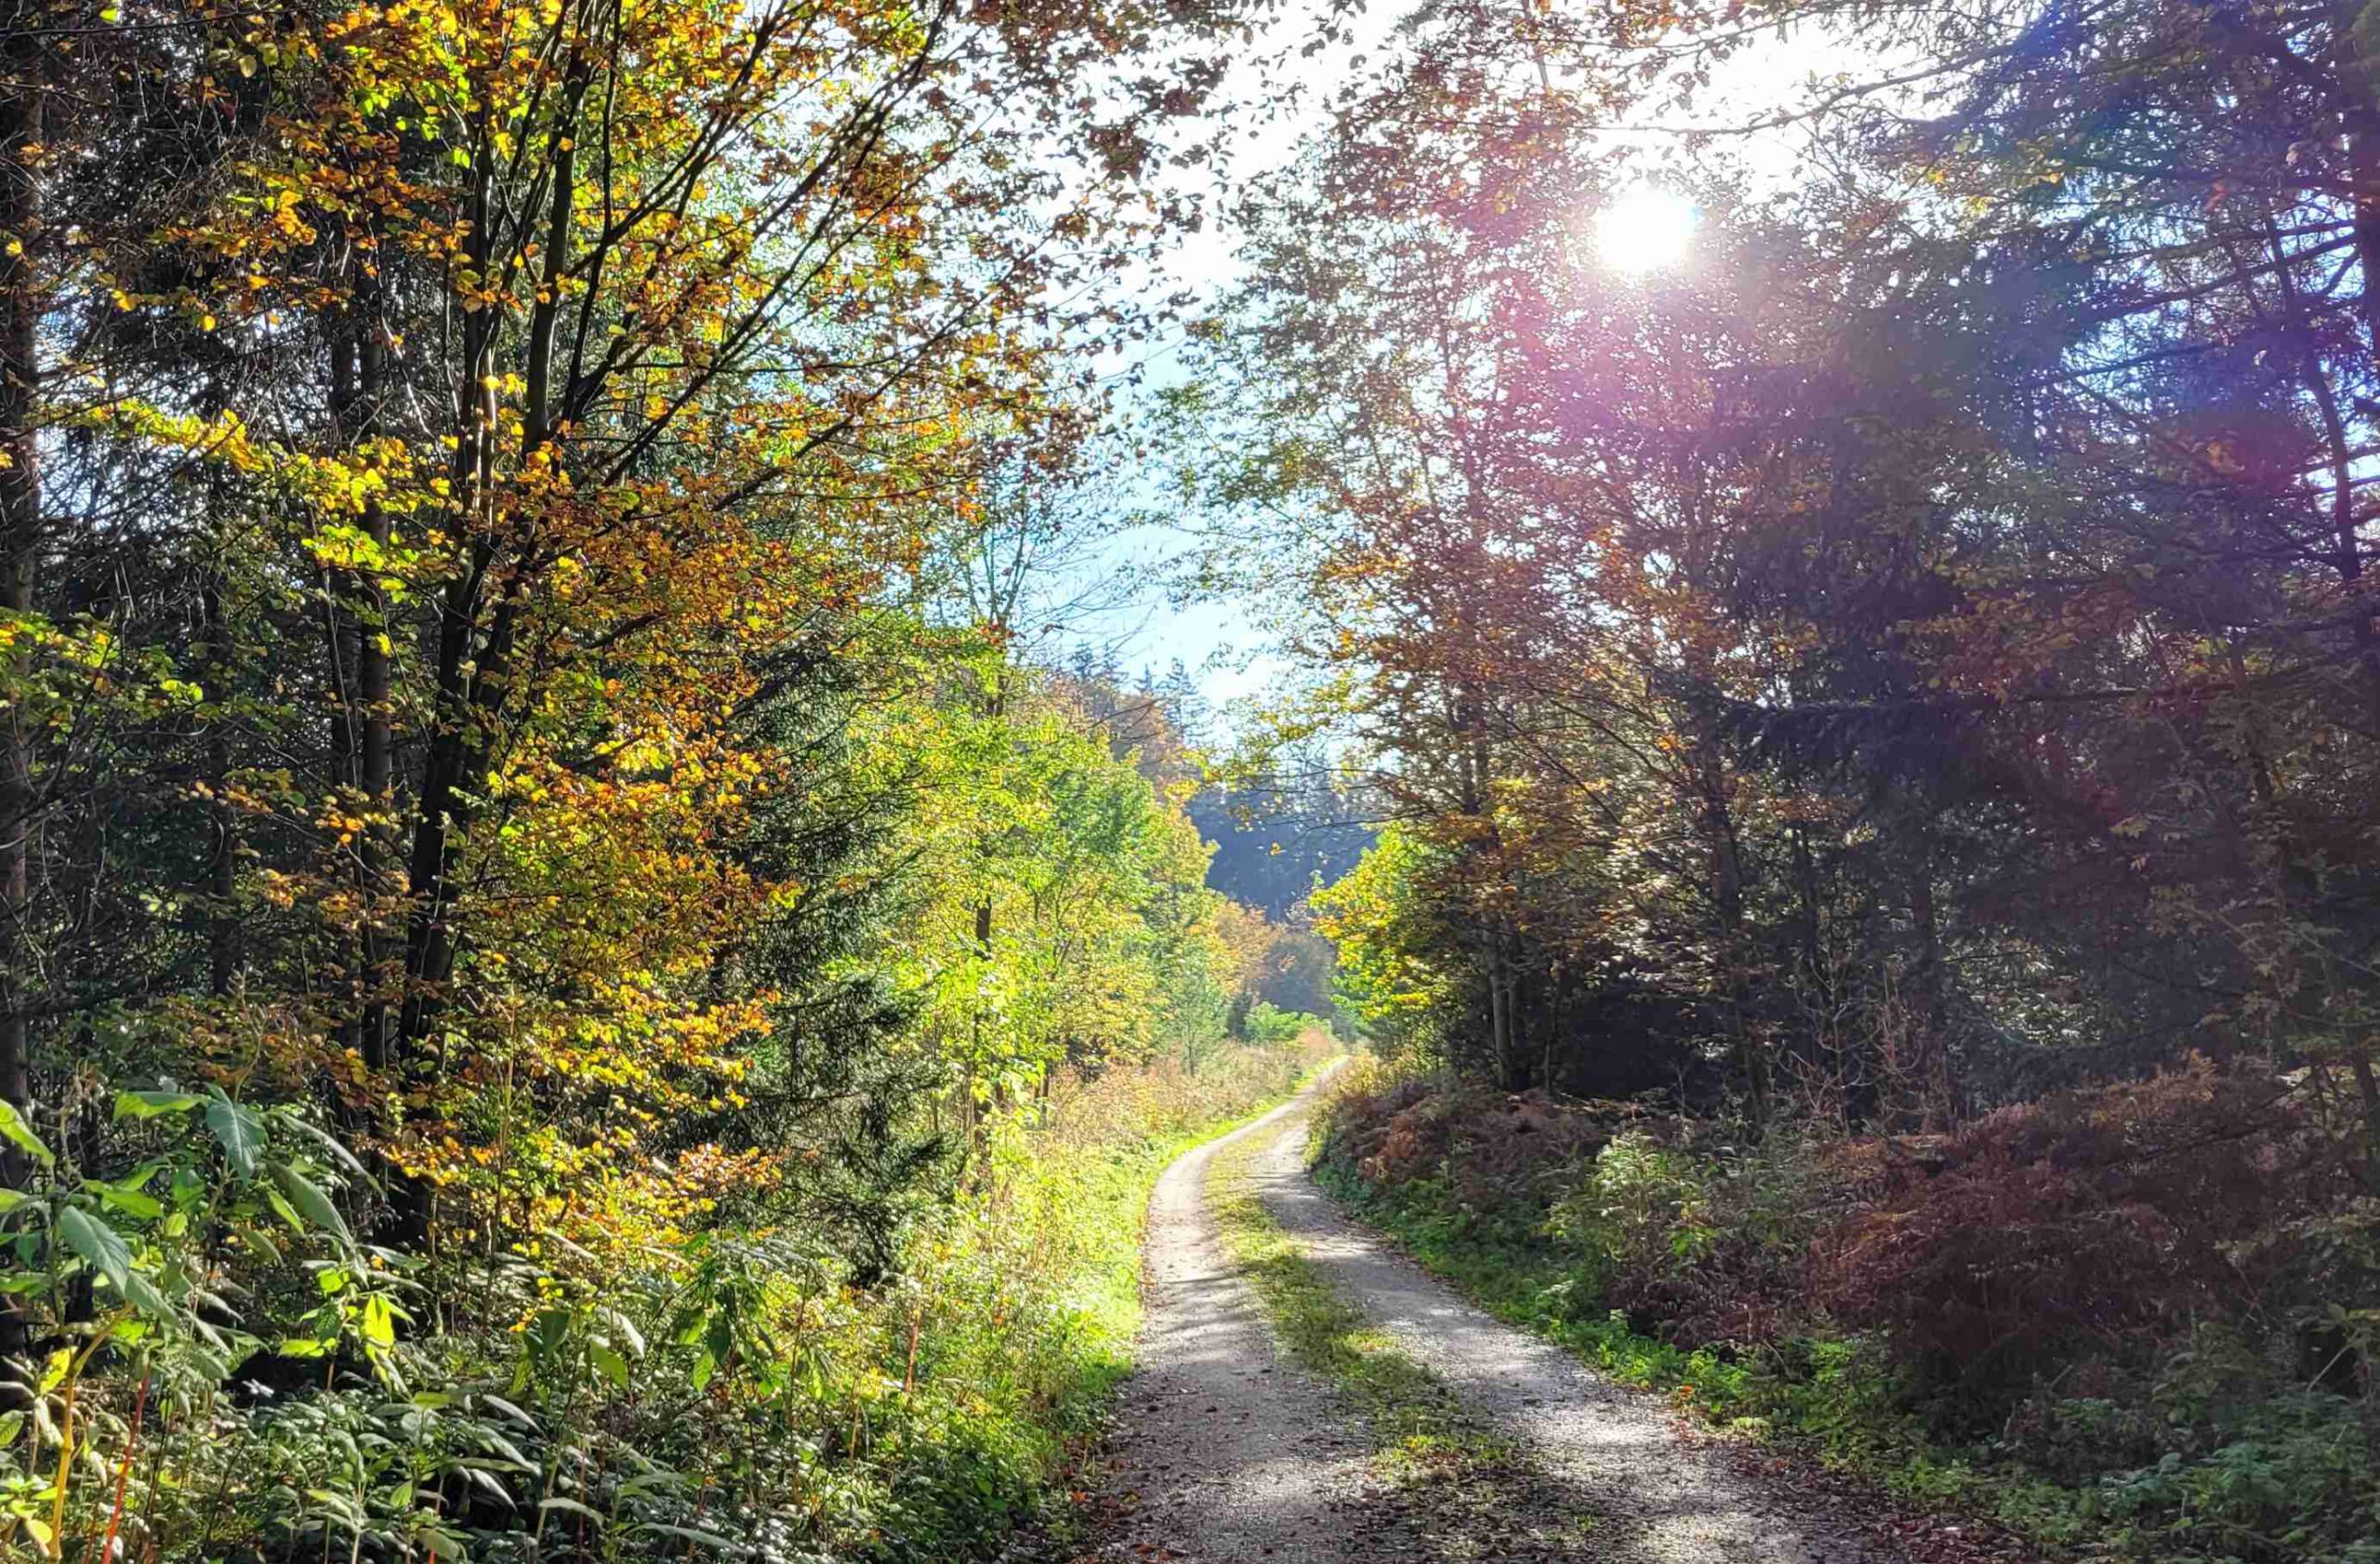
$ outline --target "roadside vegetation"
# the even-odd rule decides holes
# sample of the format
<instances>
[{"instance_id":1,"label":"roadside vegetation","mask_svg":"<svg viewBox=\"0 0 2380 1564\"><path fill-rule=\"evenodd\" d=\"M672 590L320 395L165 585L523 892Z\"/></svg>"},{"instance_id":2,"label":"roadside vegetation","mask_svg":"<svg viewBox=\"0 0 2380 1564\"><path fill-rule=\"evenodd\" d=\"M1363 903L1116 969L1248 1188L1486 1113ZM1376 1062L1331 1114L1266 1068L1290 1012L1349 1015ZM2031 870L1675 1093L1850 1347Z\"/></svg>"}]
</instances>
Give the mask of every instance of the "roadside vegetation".
<instances>
[{"instance_id":1,"label":"roadside vegetation","mask_svg":"<svg viewBox=\"0 0 2380 1564\"><path fill-rule=\"evenodd\" d=\"M1793 1443L1908 1497L1973 1510L2052 1550L2094 1558L2360 1564L2379 1557L2380 1425L2349 1365L2372 1345L2337 1298L2365 1285L2367 1231L2352 1182L2323 1171L2341 1155L2268 1081L2195 1067L2149 1081L2050 1097L1941 1136L1883 1138L1786 1125L1752 1141L1742 1125L1629 1104L1561 1102L1374 1062L1331 1086L1319 1124L1316 1173L1328 1189L1502 1318L1550 1335L1618 1381L1657 1390L1722 1427Z\"/></svg>"},{"instance_id":2,"label":"roadside vegetation","mask_svg":"<svg viewBox=\"0 0 2380 1564\"><path fill-rule=\"evenodd\" d=\"M82 1284L99 1302L86 1346L50 1359L38 1405L45 1438L10 1413L10 1449L59 1461L0 1465L15 1542L31 1557L52 1536L91 1558L112 1535L163 1558L654 1557L949 1560L988 1550L1044 1502L1129 1362L1139 1317L1139 1243L1150 1185L1181 1149L1287 1093L1330 1048L1315 1037L1296 1045L1223 1045L1194 1071L1170 1059L1053 1075L1039 1108L1001 1127L981 1186L917 1218L893 1250L894 1275L866 1285L797 1224L723 1224L604 1262L558 1233L465 1263L475 1306L443 1306L449 1330L419 1332L436 1272L351 1239L335 1199L332 1143L286 1112L259 1115L258 1179L237 1173L248 1111L221 1097L159 1093L127 1099L142 1123L169 1125L152 1180L100 1186L113 1224L63 1200L54 1207L61 1239L35 1306ZM220 1224L235 1253L271 1245L286 1273L248 1263L253 1290L239 1325L166 1325L178 1263L150 1232L179 1216ZM228 1370L215 1339L248 1355Z\"/></svg>"}]
</instances>

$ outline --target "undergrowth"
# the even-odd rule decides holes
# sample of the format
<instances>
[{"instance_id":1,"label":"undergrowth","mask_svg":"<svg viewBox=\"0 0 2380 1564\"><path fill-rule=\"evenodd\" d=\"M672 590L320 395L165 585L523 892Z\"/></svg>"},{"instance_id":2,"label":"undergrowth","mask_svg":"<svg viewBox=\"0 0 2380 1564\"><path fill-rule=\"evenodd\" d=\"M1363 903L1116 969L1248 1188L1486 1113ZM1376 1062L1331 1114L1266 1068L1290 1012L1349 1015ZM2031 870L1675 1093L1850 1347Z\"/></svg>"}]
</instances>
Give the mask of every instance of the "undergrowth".
<instances>
[{"instance_id":1,"label":"undergrowth","mask_svg":"<svg viewBox=\"0 0 2380 1564\"><path fill-rule=\"evenodd\" d=\"M1765 1148L1706 1148L1654 1134L1616 1113L1592 1139L1527 1122L1545 1109L1429 1082L1396 1082L1377 1070L1350 1072L1325 1105L1314 1173L1328 1191L1500 1318L1557 1341L1615 1382L1663 1392L1708 1422L1803 1447L1904 1497L1978 1513L2052 1550L2078 1557L2182 1564L2380 1564L2380 1490L2370 1399L2301 1370L2276 1292L2266 1294L2267 1317L2204 1310L2171 1337L2099 1335L1958 1363L1882 1323L1853 1329L1802 1294L1836 1229L1867 1218L1829 1186L1827 1167L1789 1136ZM2352 1323L2354 1299L2341 1297L2331 1313Z\"/></svg>"},{"instance_id":2,"label":"undergrowth","mask_svg":"<svg viewBox=\"0 0 2380 1564\"><path fill-rule=\"evenodd\" d=\"M319 1564L324 1559L545 1564L730 1558L760 1564L943 1564L985 1555L1050 1495L1129 1362L1139 1322L1139 1253L1147 1194L1158 1172L1185 1147L1285 1097L1328 1048L1318 1038L1298 1046L1225 1050L1195 1073L1170 1059L1055 1082L1036 1127L1004 1137L990 1183L917 1232L892 1277L866 1286L792 1231L746 1230L702 1235L601 1268L590 1254L503 1253L469 1263L487 1331L404 1329L422 1292L380 1252L355 1252L343 1227L280 1239L315 1306L306 1329L233 1366L199 1359L209 1326L185 1340L116 1312L88 1352L52 1359L35 1417L0 1411L0 1558L33 1557L43 1542L71 1564L112 1557L165 1564ZM238 1243L268 1241L263 1198L256 1217L218 1201L211 1218ZM308 1163L282 1181L335 1218L316 1198ZM258 1118L270 1150L311 1143ZM204 1161L185 1184L203 1216ZM53 1455L61 1429L73 1439L72 1463ZM163 1124L179 1107L142 1104Z\"/></svg>"}]
</instances>

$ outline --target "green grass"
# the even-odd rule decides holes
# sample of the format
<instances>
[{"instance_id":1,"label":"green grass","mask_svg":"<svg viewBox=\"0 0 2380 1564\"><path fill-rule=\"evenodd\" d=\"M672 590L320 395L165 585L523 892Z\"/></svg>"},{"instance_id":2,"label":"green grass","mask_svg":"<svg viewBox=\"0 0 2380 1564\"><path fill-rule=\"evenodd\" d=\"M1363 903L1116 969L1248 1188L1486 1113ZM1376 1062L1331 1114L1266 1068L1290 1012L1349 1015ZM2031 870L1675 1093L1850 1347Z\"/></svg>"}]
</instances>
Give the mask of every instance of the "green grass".
<instances>
[{"instance_id":1,"label":"green grass","mask_svg":"<svg viewBox=\"0 0 2380 1564\"><path fill-rule=\"evenodd\" d=\"M1412 1460L1443 1460L1464 1465L1506 1460L1512 1447L1463 1407L1449 1386L1335 1293L1295 1240L1268 1213L1254 1192L1250 1165L1269 1143L1259 1135L1219 1153L1209 1174L1210 1200L1227 1252L1249 1279L1288 1355L1300 1366L1330 1382L1366 1422L1384 1451Z\"/></svg>"},{"instance_id":2,"label":"green grass","mask_svg":"<svg viewBox=\"0 0 2380 1564\"><path fill-rule=\"evenodd\" d=\"M1249 1280L1288 1358L1333 1387L1371 1437L1374 1472L1401 1504L1407 1519L1442 1557L1483 1560L1506 1557L1517 1535L1533 1535L1532 1556L1579 1547L1598 1524L1594 1515L1554 1504L1519 1449L1488 1421L1465 1406L1451 1386L1338 1294L1295 1240L1267 1212L1253 1188L1250 1164L1270 1143L1261 1136L1220 1153L1209 1174L1209 1196L1226 1251Z\"/></svg>"}]
</instances>

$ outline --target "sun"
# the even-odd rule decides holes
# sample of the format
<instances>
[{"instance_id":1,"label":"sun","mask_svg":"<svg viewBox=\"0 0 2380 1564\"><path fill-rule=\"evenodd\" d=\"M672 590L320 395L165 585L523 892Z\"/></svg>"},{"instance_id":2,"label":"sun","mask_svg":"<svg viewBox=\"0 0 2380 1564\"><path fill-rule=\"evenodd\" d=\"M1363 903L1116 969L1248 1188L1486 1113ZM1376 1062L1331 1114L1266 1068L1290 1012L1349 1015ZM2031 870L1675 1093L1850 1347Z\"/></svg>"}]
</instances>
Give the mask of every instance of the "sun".
<instances>
[{"instance_id":1,"label":"sun","mask_svg":"<svg viewBox=\"0 0 2380 1564\"><path fill-rule=\"evenodd\" d=\"M1699 209L1687 196L1659 185L1643 184L1624 192L1606 203L1593 219L1593 234L1598 258L1608 269L1628 275L1638 275L1673 267L1684 261L1691 249L1699 221Z\"/></svg>"}]
</instances>

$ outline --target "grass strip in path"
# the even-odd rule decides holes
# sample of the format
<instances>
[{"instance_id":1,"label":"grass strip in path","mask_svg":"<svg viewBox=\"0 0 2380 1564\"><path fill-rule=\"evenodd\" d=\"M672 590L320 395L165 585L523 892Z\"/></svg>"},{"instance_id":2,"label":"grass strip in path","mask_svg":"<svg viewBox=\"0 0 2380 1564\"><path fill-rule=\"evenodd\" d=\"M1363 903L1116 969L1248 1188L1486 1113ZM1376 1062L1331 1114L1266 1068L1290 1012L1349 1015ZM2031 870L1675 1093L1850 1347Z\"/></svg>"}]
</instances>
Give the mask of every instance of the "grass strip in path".
<instances>
[{"instance_id":1,"label":"grass strip in path","mask_svg":"<svg viewBox=\"0 0 2380 1564\"><path fill-rule=\"evenodd\" d=\"M1596 1524L1536 1473L1510 1438L1463 1404L1449 1385L1338 1293L1262 1202L1252 1168L1275 1139L1259 1134L1217 1155L1208 1175L1208 1198L1226 1251L1247 1277L1288 1358L1337 1389L1375 1446L1374 1469L1382 1500L1408 1507L1416 1526L1448 1559L1524 1560L1569 1557ZM1306 1123L1293 1120L1282 1133L1302 1135Z\"/></svg>"}]
</instances>

